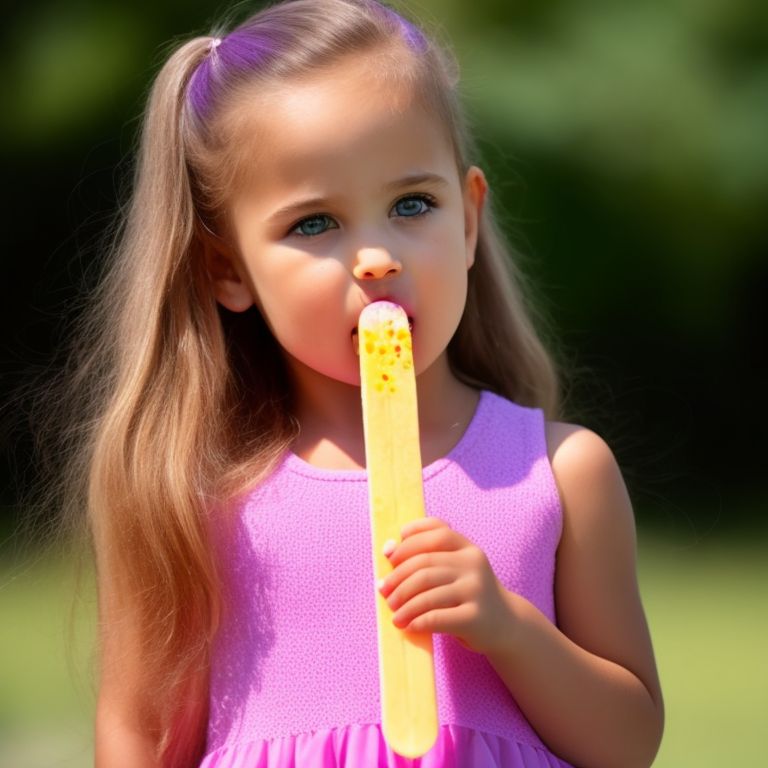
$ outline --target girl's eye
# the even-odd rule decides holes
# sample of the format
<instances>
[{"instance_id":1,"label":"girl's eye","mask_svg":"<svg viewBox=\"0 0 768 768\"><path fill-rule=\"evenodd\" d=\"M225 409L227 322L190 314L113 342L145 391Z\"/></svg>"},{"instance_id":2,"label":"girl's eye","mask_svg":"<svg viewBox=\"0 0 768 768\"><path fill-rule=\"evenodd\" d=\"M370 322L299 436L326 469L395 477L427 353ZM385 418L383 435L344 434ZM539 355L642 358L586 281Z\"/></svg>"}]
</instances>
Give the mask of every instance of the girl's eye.
<instances>
[{"instance_id":1,"label":"girl's eye","mask_svg":"<svg viewBox=\"0 0 768 768\"><path fill-rule=\"evenodd\" d=\"M394 206L392 210L396 216L403 217L414 217L422 215L432 210L435 206L435 200L429 196L420 194L418 195L411 195L400 199Z\"/></svg>"},{"instance_id":2,"label":"girl's eye","mask_svg":"<svg viewBox=\"0 0 768 768\"><path fill-rule=\"evenodd\" d=\"M319 214L308 217L302 220L291 230L291 234L296 234L307 237L317 236L330 229L337 228L338 226L331 217L323 214Z\"/></svg>"}]
</instances>

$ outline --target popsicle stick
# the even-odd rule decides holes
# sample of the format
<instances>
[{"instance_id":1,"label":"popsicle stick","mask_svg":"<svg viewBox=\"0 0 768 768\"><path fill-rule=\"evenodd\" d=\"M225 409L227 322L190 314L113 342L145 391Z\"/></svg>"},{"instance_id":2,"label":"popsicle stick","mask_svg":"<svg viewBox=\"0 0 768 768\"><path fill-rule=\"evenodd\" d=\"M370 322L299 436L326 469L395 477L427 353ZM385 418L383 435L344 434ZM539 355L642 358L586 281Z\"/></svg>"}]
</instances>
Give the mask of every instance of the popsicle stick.
<instances>
[{"instance_id":1,"label":"popsicle stick","mask_svg":"<svg viewBox=\"0 0 768 768\"><path fill-rule=\"evenodd\" d=\"M425 514L424 507L415 376L413 366L412 342L406 314L402 308L390 302L374 302L361 312L358 328L363 413L373 554L374 584L393 569L381 550L388 539L400 541L400 530L404 524ZM404 632L392 623L392 612L383 596L375 589L383 733L387 742L395 752L405 757L420 757L435 743L438 729L432 637L429 633Z\"/></svg>"}]
</instances>

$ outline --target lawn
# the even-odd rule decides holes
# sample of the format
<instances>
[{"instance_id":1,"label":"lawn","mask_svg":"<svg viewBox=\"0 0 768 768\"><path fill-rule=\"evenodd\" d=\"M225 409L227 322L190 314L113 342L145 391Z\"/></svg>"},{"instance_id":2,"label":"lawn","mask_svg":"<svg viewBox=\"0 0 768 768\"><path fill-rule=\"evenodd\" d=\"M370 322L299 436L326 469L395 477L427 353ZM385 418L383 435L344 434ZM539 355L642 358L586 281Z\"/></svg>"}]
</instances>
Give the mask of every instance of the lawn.
<instances>
[{"instance_id":1,"label":"lawn","mask_svg":"<svg viewBox=\"0 0 768 768\"><path fill-rule=\"evenodd\" d=\"M765 752L763 737L768 709L768 655L765 650L768 637L768 562L762 542L673 546L640 537L640 583L653 637L666 703L666 727L663 745L654 766L661 768L717 768L764 764Z\"/></svg>"},{"instance_id":2,"label":"lawn","mask_svg":"<svg viewBox=\"0 0 768 768\"><path fill-rule=\"evenodd\" d=\"M756 544L669 544L648 534L640 536L640 581L655 645L667 705L667 726L663 746L655 765L659 768L719 768L725 765L758 765L765 757L760 737L768 710L768 656L763 649L768 638L768 613L765 609L768 580L768 559ZM92 586L87 579L72 612L73 576L62 560L51 558L12 563L8 555L0 564L0 765L12 768L81 768L92 765L91 726L93 699L90 666L89 638L93 630L94 602Z\"/></svg>"}]
</instances>

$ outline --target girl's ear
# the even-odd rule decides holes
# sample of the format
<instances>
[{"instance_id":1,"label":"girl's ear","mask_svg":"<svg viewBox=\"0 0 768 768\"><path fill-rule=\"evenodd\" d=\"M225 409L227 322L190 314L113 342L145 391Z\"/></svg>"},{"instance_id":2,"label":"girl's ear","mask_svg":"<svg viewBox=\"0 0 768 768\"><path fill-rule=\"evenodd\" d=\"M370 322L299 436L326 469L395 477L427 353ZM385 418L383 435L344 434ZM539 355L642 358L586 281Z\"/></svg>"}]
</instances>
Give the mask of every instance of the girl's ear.
<instances>
[{"instance_id":1,"label":"girl's ear","mask_svg":"<svg viewBox=\"0 0 768 768\"><path fill-rule=\"evenodd\" d=\"M463 197L465 222L466 261L468 270L474 263L478 237L480 219L488 189L487 181L482 170L475 166L471 166L467 171L464 181L464 192Z\"/></svg>"},{"instance_id":2,"label":"girl's ear","mask_svg":"<svg viewBox=\"0 0 768 768\"><path fill-rule=\"evenodd\" d=\"M211 243L207 238L205 244L205 262L216 300L223 306L233 312L244 312L254 304L254 298L248 284L241 273L239 263L234 253L225 246Z\"/></svg>"}]
</instances>

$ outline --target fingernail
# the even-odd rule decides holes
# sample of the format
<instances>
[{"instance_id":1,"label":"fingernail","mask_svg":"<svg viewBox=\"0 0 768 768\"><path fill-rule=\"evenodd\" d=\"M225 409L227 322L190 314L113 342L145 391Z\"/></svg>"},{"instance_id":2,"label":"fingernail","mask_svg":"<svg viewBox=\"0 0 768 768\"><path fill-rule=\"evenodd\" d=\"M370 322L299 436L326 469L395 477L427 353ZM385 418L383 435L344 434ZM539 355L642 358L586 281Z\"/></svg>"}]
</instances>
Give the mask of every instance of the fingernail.
<instances>
[{"instance_id":1,"label":"fingernail","mask_svg":"<svg viewBox=\"0 0 768 768\"><path fill-rule=\"evenodd\" d=\"M384 556L389 557L393 553L396 548L397 544L393 539L388 539L384 544L382 549Z\"/></svg>"},{"instance_id":2,"label":"fingernail","mask_svg":"<svg viewBox=\"0 0 768 768\"><path fill-rule=\"evenodd\" d=\"M377 580L376 585L378 591L382 591L384 587L385 581L384 577L382 578Z\"/></svg>"}]
</instances>

